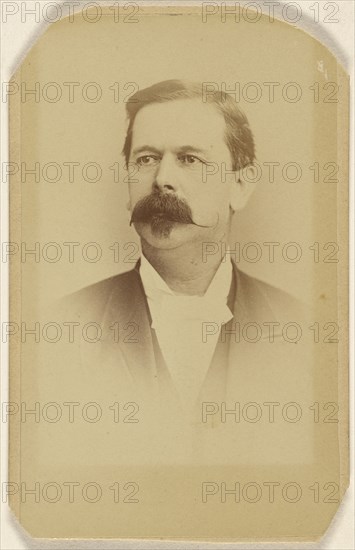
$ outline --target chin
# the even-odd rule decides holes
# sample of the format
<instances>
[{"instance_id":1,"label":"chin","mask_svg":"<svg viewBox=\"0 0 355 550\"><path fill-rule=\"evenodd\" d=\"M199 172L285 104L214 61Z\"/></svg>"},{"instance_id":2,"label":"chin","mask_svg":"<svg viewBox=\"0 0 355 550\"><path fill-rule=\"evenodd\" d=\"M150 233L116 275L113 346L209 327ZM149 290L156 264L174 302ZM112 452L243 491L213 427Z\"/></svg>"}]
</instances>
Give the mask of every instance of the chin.
<instances>
[{"instance_id":1,"label":"chin","mask_svg":"<svg viewBox=\"0 0 355 550\"><path fill-rule=\"evenodd\" d=\"M192 241L196 239L196 233L199 233L199 228L193 225L188 225L171 222L170 224L166 224L163 226L157 226L152 228L150 224L140 223L135 223L134 226L141 239L147 242L152 247L162 249L173 249Z\"/></svg>"}]
</instances>

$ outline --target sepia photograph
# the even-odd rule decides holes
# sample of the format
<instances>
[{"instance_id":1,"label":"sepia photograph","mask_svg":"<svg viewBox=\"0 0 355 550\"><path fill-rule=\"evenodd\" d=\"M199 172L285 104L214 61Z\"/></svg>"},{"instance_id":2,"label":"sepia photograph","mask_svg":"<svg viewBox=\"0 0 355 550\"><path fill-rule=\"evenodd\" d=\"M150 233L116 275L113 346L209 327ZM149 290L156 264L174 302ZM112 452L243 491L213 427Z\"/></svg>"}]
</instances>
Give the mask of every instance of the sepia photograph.
<instances>
[{"instance_id":1,"label":"sepia photograph","mask_svg":"<svg viewBox=\"0 0 355 550\"><path fill-rule=\"evenodd\" d=\"M79 542L120 540L237 543L318 543L333 527L349 486L349 78L350 66L342 49L323 43L311 29L321 19L336 22L341 2L281 2L279 6L269 2L194 2L185 6L172 3L118 2L36 3L34 15L47 22L2 86L2 97L9 110L9 160L2 163L2 176L9 189L9 238L2 241L2 262L9 266L9 317L2 325L2 340L9 348L9 394L2 406L2 421L9 424L8 477L2 488L2 502L10 507L26 548L51 548L60 538ZM4 2L2 18L25 17L24 2Z\"/></svg>"}]
</instances>

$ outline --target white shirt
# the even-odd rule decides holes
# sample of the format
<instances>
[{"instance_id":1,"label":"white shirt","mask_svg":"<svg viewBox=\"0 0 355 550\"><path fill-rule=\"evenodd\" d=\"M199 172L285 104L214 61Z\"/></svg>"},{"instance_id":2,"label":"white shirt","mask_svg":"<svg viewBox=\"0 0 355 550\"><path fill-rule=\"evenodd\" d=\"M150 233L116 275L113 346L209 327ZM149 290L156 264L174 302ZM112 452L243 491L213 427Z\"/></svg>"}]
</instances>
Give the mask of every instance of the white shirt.
<instances>
[{"instance_id":1,"label":"white shirt","mask_svg":"<svg viewBox=\"0 0 355 550\"><path fill-rule=\"evenodd\" d=\"M146 258L142 254L140 272L152 319L152 327L155 331L160 348L184 409L192 407L198 395L204 381L214 353L222 325L228 322L233 316L227 305L227 301L231 285L233 273L231 261L222 261L204 296L177 295L172 291Z\"/></svg>"}]
</instances>

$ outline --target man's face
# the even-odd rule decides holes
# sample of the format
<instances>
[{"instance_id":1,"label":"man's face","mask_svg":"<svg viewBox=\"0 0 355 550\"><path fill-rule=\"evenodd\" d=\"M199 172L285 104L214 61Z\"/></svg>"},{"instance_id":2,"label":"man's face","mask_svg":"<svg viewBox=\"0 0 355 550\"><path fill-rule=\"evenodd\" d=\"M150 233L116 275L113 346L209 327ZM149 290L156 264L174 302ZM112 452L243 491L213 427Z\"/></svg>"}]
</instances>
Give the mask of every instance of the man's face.
<instances>
[{"instance_id":1,"label":"man's face","mask_svg":"<svg viewBox=\"0 0 355 550\"><path fill-rule=\"evenodd\" d=\"M203 103L197 99L186 99L145 106L138 113L134 122L131 149L129 161L138 167L137 171L131 169L132 174L129 189L132 220L139 235L153 247L162 248L173 248L188 242L217 240L223 237L229 227L231 199L236 182L235 174L222 178L221 169L232 170L232 159L225 141L225 122L223 117L214 106Z\"/></svg>"}]
</instances>

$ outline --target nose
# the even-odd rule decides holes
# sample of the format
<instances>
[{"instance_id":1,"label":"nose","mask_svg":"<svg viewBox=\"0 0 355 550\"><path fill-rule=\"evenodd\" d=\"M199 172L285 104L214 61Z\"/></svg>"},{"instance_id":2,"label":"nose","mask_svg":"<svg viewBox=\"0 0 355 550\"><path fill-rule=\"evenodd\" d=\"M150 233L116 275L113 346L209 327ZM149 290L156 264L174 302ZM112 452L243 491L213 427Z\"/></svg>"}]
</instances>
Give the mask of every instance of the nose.
<instances>
[{"instance_id":1,"label":"nose","mask_svg":"<svg viewBox=\"0 0 355 550\"><path fill-rule=\"evenodd\" d=\"M164 155L160 161L158 169L156 173L155 178L154 186L161 191L168 192L175 192L177 188L176 183L175 165L173 156L168 155Z\"/></svg>"}]
</instances>

